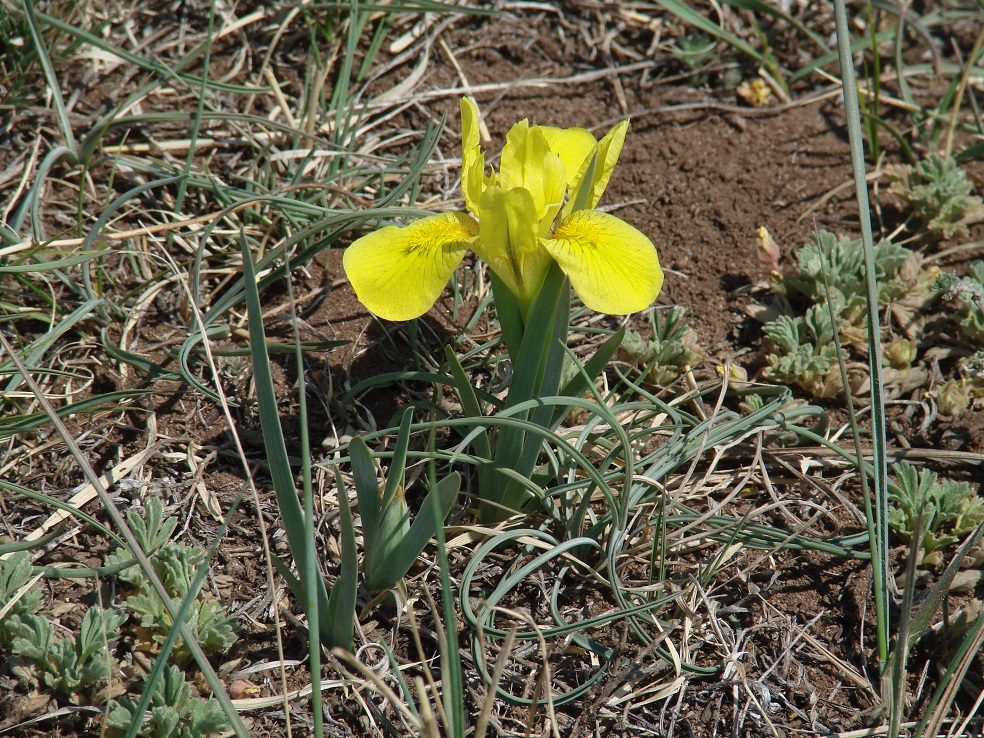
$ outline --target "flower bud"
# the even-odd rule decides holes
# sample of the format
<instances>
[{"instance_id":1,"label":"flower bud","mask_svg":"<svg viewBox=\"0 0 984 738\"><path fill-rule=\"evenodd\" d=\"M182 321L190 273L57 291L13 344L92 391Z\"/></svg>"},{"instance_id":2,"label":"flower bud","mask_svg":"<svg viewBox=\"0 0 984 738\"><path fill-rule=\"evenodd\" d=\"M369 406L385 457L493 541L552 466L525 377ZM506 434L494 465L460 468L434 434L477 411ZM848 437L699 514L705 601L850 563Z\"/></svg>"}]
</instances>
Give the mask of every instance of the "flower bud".
<instances>
[{"instance_id":1,"label":"flower bud","mask_svg":"<svg viewBox=\"0 0 984 738\"><path fill-rule=\"evenodd\" d=\"M895 369L906 369L910 368L917 355L916 344L912 341L902 337L898 337L883 346L884 359Z\"/></svg>"}]
</instances>

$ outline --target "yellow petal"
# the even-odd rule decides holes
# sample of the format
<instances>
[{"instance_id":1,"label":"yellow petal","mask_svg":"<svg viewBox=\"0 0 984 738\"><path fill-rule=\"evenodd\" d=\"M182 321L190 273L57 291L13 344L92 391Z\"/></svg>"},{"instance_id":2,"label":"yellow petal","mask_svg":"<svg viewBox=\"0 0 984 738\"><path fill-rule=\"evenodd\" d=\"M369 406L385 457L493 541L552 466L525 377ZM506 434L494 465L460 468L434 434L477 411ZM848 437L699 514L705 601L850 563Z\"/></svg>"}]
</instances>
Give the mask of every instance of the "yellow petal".
<instances>
[{"instance_id":1,"label":"yellow petal","mask_svg":"<svg viewBox=\"0 0 984 738\"><path fill-rule=\"evenodd\" d=\"M479 114L477 106L471 98L463 97L460 102L462 133L462 190L467 209L473 213L477 213L480 198L485 185L485 178L484 171L485 167L484 156L480 146Z\"/></svg>"},{"instance_id":2,"label":"yellow petal","mask_svg":"<svg viewBox=\"0 0 984 738\"><path fill-rule=\"evenodd\" d=\"M550 264L550 256L540 246L535 204L532 195L524 188L513 188L508 190L495 186L486 189L481 201L480 239L474 243L473 248L513 293L524 308L528 307L539 288Z\"/></svg>"},{"instance_id":3,"label":"yellow petal","mask_svg":"<svg viewBox=\"0 0 984 738\"><path fill-rule=\"evenodd\" d=\"M496 184L506 190L525 185L524 169L528 158L528 140L530 132L530 127L527 119L523 119L512 126L506 136L506 142L501 152L499 168L496 178Z\"/></svg>"},{"instance_id":4,"label":"yellow petal","mask_svg":"<svg viewBox=\"0 0 984 738\"><path fill-rule=\"evenodd\" d=\"M545 236L549 231L556 215L562 207L567 186L565 166L560 156L552 150L541 128L537 126L530 127L524 119L513 126L507 135L507 140L503 149L496 184L506 190L521 188L529 192L533 199L540 235Z\"/></svg>"},{"instance_id":5,"label":"yellow petal","mask_svg":"<svg viewBox=\"0 0 984 738\"><path fill-rule=\"evenodd\" d=\"M617 124L597 143L597 157L586 207L591 210L598 204L606 188L621 152L630 121L626 119ZM568 202L563 211L562 216L566 218L571 212L578 192L591 164L590 151L576 176L569 181L568 185L570 196Z\"/></svg>"},{"instance_id":6,"label":"yellow petal","mask_svg":"<svg viewBox=\"0 0 984 738\"><path fill-rule=\"evenodd\" d=\"M594 136L586 129L577 127L565 129L549 126L538 126L539 130L543 133L552 151L559 155L564 165L568 182L572 182L577 176L585 162L591 155L597 142Z\"/></svg>"},{"instance_id":7,"label":"yellow petal","mask_svg":"<svg viewBox=\"0 0 984 738\"><path fill-rule=\"evenodd\" d=\"M588 208L593 208L598 204L606 188L623 147L625 138L629 127L629 120L625 119L617 124L598 142L598 160Z\"/></svg>"},{"instance_id":8,"label":"yellow petal","mask_svg":"<svg viewBox=\"0 0 984 738\"><path fill-rule=\"evenodd\" d=\"M550 231L557 213L561 210L567 190L567 179L564 165L560 156L552 152L547 152L542 159L539 170L539 177L528 177L535 204L537 208L537 220L539 221L538 236L545 237Z\"/></svg>"},{"instance_id":9,"label":"yellow petal","mask_svg":"<svg viewBox=\"0 0 984 738\"><path fill-rule=\"evenodd\" d=\"M408 320L424 314L438 298L477 234L479 229L472 218L462 213L443 213L420 219L404 227L388 226L360 238L346 249L343 256L343 266L357 297L373 314L389 320Z\"/></svg>"},{"instance_id":10,"label":"yellow petal","mask_svg":"<svg viewBox=\"0 0 984 738\"><path fill-rule=\"evenodd\" d=\"M654 301L661 288L663 277L655 247L647 237L635 228L611 215L590 210L581 210L573 213L559 224L551 238L542 240L543 247L558 263L571 280L572 285L584 304L597 311L610 314L627 314L645 309Z\"/></svg>"}]
</instances>

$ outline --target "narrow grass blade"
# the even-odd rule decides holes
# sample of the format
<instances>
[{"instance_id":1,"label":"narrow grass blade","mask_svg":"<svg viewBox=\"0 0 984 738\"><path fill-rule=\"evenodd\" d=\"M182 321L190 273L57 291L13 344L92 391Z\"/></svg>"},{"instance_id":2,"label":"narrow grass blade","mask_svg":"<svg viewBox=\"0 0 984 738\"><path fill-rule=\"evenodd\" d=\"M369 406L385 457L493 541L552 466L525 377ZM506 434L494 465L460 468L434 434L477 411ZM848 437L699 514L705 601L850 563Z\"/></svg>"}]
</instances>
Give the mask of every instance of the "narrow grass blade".
<instances>
[{"instance_id":1,"label":"narrow grass blade","mask_svg":"<svg viewBox=\"0 0 984 738\"><path fill-rule=\"evenodd\" d=\"M454 387L466 417L478 419L485 416L482 407L479 403L473 386L460 363L452 347L448 346L445 353L454 383ZM490 490L495 482L496 473L492 465L493 453L488 428L476 427L474 431L474 437L471 441L471 447L475 455L487 462L479 465L477 470L479 490Z\"/></svg>"},{"instance_id":2,"label":"narrow grass blade","mask_svg":"<svg viewBox=\"0 0 984 738\"><path fill-rule=\"evenodd\" d=\"M831 293L827 271L824 267L821 271L828 315L833 327L834 345L842 385L844 389L849 424L856 457L867 530L873 581L881 583L887 580L881 569L885 564L880 546L881 542L878 535L878 517L872 497L867 466L864 462L861 443L861 434L849 381L844 352L840 342L841 328L839 318L830 297ZM888 623L882 622L881 618L887 611L886 607L876 607L876 634L880 649L888 631ZM888 660L883 662L883 671L886 675L892 671L891 661L893 654L889 653ZM821 251L819 232L815 232L818 255ZM876 591L875 596L876 600L882 599ZM907 589L906 594L911 596L912 592ZM896 700L891 704L896 705L901 704ZM911 559L915 562L915 554Z\"/></svg>"},{"instance_id":3,"label":"narrow grass blade","mask_svg":"<svg viewBox=\"0 0 984 738\"><path fill-rule=\"evenodd\" d=\"M589 388L593 380L598 377L621 346L626 330L624 326L610 336L606 340L589 360L583 364L583 372L580 372L565 385L560 391L560 395L575 397L579 396Z\"/></svg>"},{"instance_id":4,"label":"narrow grass blade","mask_svg":"<svg viewBox=\"0 0 984 738\"><path fill-rule=\"evenodd\" d=\"M66 146L56 146L45 155L34 174L34 181L30 189L7 224L12 231L19 231L25 218L30 213L32 233L34 240L41 240L43 231L40 215L41 193L44 190L49 172L62 159L72 159L75 155L73 151Z\"/></svg>"},{"instance_id":5,"label":"narrow grass blade","mask_svg":"<svg viewBox=\"0 0 984 738\"><path fill-rule=\"evenodd\" d=\"M60 407L54 413L59 417L69 417L73 415L90 413L99 410L110 410L118 408L132 409L132 405L126 405L123 401L153 394L155 389L135 389L108 393L83 400ZM50 422L50 415L46 412L41 411L27 415L13 415L5 417L0 422L0 439L18 435L44 426Z\"/></svg>"},{"instance_id":6,"label":"narrow grass blade","mask_svg":"<svg viewBox=\"0 0 984 738\"><path fill-rule=\"evenodd\" d=\"M198 99L195 113L191 116L191 130L190 141L186 155L182 177L179 182L173 208L176 213L181 213L184 208L184 201L188 186L189 178L192 173L196 149L202 122L202 115L204 110L214 33L214 27L216 11L216 0L210 0L209 5L208 19L205 31L202 81L198 89Z\"/></svg>"},{"instance_id":7,"label":"narrow grass blade","mask_svg":"<svg viewBox=\"0 0 984 738\"><path fill-rule=\"evenodd\" d=\"M102 304L103 300L99 298L88 299L56 324L49 327L48 331L23 349L23 362L29 365L40 365L42 356L63 336L80 323L91 318L93 314ZM3 391L9 393L17 389L27 379L16 373L6 384ZM0 371L8 371L14 359L9 359L0 366Z\"/></svg>"},{"instance_id":8,"label":"narrow grass blade","mask_svg":"<svg viewBox=\"0 0 984 738\"><path fill-rule=\"evenodd\" d=\"M791 85L807 77L818 69L822 69L840 59L840 51L836 50L820 56L790 75L788 82ZM881 31L874 35L874 39L866 36L852 41L850 45L850 50L852 55L871 47L874 42L880 45L891 42L895 35L894 28ZM854 76L852 72L852 80Z\"/></svg>"},{"instance_id":9,"label":"narrow grass blade","mask_svg":"<svg viewBox=\"0 0 984 738\"><path fill-rule=\"evenodd\" d=\"M725 42L758 63L763 63L764 59L760 51L751 46L742 39L728 32L685 3L674 0L655 0L657 4L686 23L708 34Z\"/></svg>"},{"instance_id":10,"label":"narrow grass blade","mask_svg":"<svg viewBox=\"0 0 984 738\"><path fill-rule=\"evenodd\" d=\"M35 46L35 50L42 67L46 81L51 92L57 118L65 144L72 154L73 160L77 162L78 148L61 91L59 82L39 28L38 21L34 7L34 0L23 0L22 4Z\"/></svg>"},{"instance_id":11,"label":"narrow grass blade","mask_svg":"<svg viewBox=\"0 0 984 738\"><path fill-rule=\"evenodd\" d=\"M241 239L246 304L253 359L254 377L258 402L258 409L272 482L287 536L290 550L298 569L302 574L300 578L294 578L292 588L300 603L306 602L307 597L303 582L308 580L304 573L311 566L317 573L319 612L322 638L328 647L337 646L350 647L351 632L345 642L335 643L335 628L343 629L341 625L332 623L328 618L329 602L327 590L316 561L308 560L305 536L305 518L296 489L280 421L268 355L254 268L244 235Z\"/></svg>"},{"instance_id":12,"label":"narrow grass blade","mask_svg":"<svg viewBox=\"0 0 984 738\"><path fill-rule=\"evenodd\" d=\"M984 532L984 523L981 523L963 543L954 555L946 568L935 583L924 596L920 599L918 608L912 613L908 647L912 646L930 624L933 617L942 603L944 598L948 592L955 576L960 570L963 560L978 541Z\"/></svg>"},{"instance_id":13,"label":"narrow grass blade","mask_svg":"<svg viewBox=\"0 0 984 738\"><path fill-rule=\"evenodd\" d=\"M875 261L867 187L863 141L860 123L860 114L846 9L844 0L835 0L835 21L842 76L842 84L856 193L860 216L860 225L865 257L865 278L867 305L867 329L871 402L876 530L874 534L876 553L882 562L881 581L873 582L879 626L878 641L880 663L883 667L888 658L888 635L889 623L888 600L888 498L887 438L883 392L881 335Z\"/></svg>"},{"instance_id":14,"label":"narrow grass blade","mask_svg":"<svg viewBox=\"0 0 984 738\"><path fill-rule=\"evenodd\" d=\"M11 554L20 551L26 551L44 548L49 543L54 540L63 533L67 523L62 523L55 528L50 532L38 538L31 540L22 540L4 544L0 544L0 560L3 560ZM6 483L0 482L0 485L7 487Z\"/></svg>"},{"instance_id":15,"label":"narrow grass blade","mask_svg":"<svg viewBox=\"0 0 984 738\"><path fill-rule=\"evenodd\" d=\"M114 56L134 66L156 74L162 79L179 79L191 87L200 85L206 81L199 77L177 72L163 64L149 60L108 43L100 36L44 13L36 13L37 20L82 42ZM271 92L267 87L239 85L211 81L206 83L210 89L246 95L258 94L267 95ZM202 43L195 47L175 68L180 69L189 65L201 55L205 45Z\"/></svg>"},{"instance_id":16,"label":"narrow grass blade","mask_svg":"<svg viewBox=\"0 0 984 738\"><path fill-rule=\"evenodd\" d=\"M452 377L454 381L453 386L457 393L459 401L466 416L476 418L483 417L484 413L476 395L475 390L454 352L453 348L447 346L445 352ZM482 437L473 442L477 454L483 458L491 460L492 456L491 447L487 433L483 433Z\"/></svg>"},{"instance_id":17,"label":"narrow grass blade","mask_svg":"<svg viewBox=\"0 0 984 738\"><path fill-rule=\"evenodd\" d=\"M82 264L94 259L100 258L110 253L109 251L96 251L94 252L82 252L72 256L54 260L26 263L0 265L0 275L22 273L31 274L75 266Z\"/></svg>"},{"instance_id":18,"label":"narrow grass blade","mask_svg":"<svg viewBox=\"0 0 984 738\"><path fill-rule=\"evenodd\" d=\"M443 693L446 697L445 704L451 707L450 725L445 726L449 738L465 738L464 689L462 674L461 658L457 641L457 630L453 625L456 621L453 604L454 600L453 589L450 577L444 529L437 496L432 499L431 512L437 539L438 564L440 573L444 629L438 634L443 646L441 663L446 674L442 674Z\"/></svg>"}]
</instances>

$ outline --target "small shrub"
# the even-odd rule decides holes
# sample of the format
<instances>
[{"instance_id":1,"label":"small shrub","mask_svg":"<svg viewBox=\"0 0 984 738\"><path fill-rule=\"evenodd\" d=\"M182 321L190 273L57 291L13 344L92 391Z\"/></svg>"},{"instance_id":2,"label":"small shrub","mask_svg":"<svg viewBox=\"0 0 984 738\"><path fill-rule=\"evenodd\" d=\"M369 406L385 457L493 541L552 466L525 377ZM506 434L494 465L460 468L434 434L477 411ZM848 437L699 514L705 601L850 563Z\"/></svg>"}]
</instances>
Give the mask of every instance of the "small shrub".
<instances>
[{"instance_id":1,"label":"small shrub","mask_svg":"<svg viewBox=\"0 0 984 738\"><path fill-rule=\"evenodd\" d=\"M762 376L772 381L799 386L817 397L830 398L843 390L837 359L838 344L844 347L846 360L867 353L867 304L862 240L842 238L821 230L815 243L799 249L795 271L789 274L773 273L773 289L782 300L779 306L788 313L765 324L763 351L766 367ZM937 295L934 285L939 270L925 268L921 257L913 251L885 240L874 246L875 271L878 282L879 307L885 307L894 320L885 326L886 333L896 328L904 334L884 337L885 358L900 380L918 359L914 338L921 326L926 307ZM810 302L803 315L792 315L793 308L804 299ZM830 316L831 307L836 321L836 330Z\"/></svg>"},{"instance_id":2,"label":"small shrub","mask_svg":"<svg viewBox=\"0 0 984 738\"><path fill-rule=\"evenodd\" d=\"M170 540L176 525L175 518L164 518L163 504L157 497L146 500L146 511L143 518L131 511L126 516L141 547L150 553L150 560L169 595L177 600L182 600L188 595L195 572L205 555L201 549ZM124 599L125 606L138 622L139 648L153 652L165 640L173 625L173 620L140 568L133 566L120 572L119 577L137 592ZM192 605L188 621L189 628L195 633L205 653L211 655L219 653L230 647L237 637L234 628L235 618L229 616L224 604L200 593ZM178 663L186 662L192 655L180 635L175 644L173 656ZM130 551L119 549L107 557L107 566L122 564L131 558Z\"/></svg>"},{"instance_id":3,"label":"small shrub","mask_svg":"<svg viewBox=\"0 0 984 738\"><path fill-rule=\"evenodd\" d=\"M837 348L828 309L825 305L813 305L803 317L783 316L767 324L763 329L766 339L765 351L768 366L762 374L766 379L777 382L797 385L816 397L831 397L843 390L837 359Z\"/></svg>"},{"instance_id":4,"label":"small shrub","mask_svg":"<svg viewBox=\"0 0 984 738\"><path fill-rule=\"evenodd\" d=\"M774 282L774 292L785 297L803 296L816 305L829 300L838 306L838 317L850 325L861 327L865 325L866 297L863 242L859 239L839 238L830 232L820 231L817 244L807 244L798 251L796 269L791 275L779 275ZM918 258L911 250L883 240L874 246L875 271L879 286L879 303L885 304L911 293L918 276L918 270L902 269L910 262ZM927 285L923 290L927 298L932 297L931 286Z\"/></svg>"}]
</instances>

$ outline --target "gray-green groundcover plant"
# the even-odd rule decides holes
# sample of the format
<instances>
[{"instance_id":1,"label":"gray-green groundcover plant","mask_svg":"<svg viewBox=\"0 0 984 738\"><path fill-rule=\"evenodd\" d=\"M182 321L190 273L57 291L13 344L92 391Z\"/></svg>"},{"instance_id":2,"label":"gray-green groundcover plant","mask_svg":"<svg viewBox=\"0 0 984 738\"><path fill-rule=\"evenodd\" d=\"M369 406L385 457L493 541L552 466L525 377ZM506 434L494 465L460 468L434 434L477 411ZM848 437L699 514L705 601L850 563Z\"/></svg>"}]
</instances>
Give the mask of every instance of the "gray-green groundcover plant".
<instances>
[{"instance_id":1,"label":"gray-green groundcover plant","mask_svg":"<svg viewBox=\"0 0 984 738\"><path fill-rule=\"evenodd\" d=\"M902 463L894 466L894 480L889 486L889 499L891 503L887 522L903 542L909 543L918 527L921 533L918 543L924 565L934 565L941 563L946 549L955 545L968 536L984 519L984 499L975 494L969 483L940 479L936 473L926 469L919 471L912 464Z\"/></svg>"},{"instance_id":2,"label":"gray-green groundcover plant","mask_svg":"<svg viewBox=\"0 0 984 738\"><path fill-rule=\"evenodd\" d=\"M915 164L888 167L886 171L890 183L890 191L901 199L910 207L922 226L932 236L944 240L968 236L968 226L984 218L984 204L980 197L972 195L972 185L966 174L953 157L943 157L936 154L931 154Z\"/></svg>"},{"instance_id":3,"label":"gray-green groundcover plant","mask_svg":"<svg viewBox=\"0 0 984 738\"><path fill-rule=\"evenodd\" d=\"M126 735L135 716L138 701L126 695L126 689L146 689L146 679L138 679L133 686L124 684L117 652L123 641L128 649L156 652L167 637L173 622L125 548L107 555L107 567L117 569L120 582L135 592L123 599L123 607L89 607L75 630L42 616L43 595L39 588L29 586L34 574L28 552L16 552L0 562L0 609L7 609L0 623L0 657L5 656L18 690L52 694L59 702L75 705L105 704L110 695L125 695L109 701L106 725L110 738ZM135 734L141 738L200 738L228 729L228 722L216 699L200 697L184 670L189 665L189 653L179 639L170 663L152 687L150 706ZM206 555L200 549L171 540L178 519L165 516L161 499L147 498L144 515L128 512L127 520L172 597L179 599L188 596L194 570ZM214 656L226 650L236 639L234 620L220 601L199 596L192 602L189 624L206 652Z\"/></svg>"}]
</instances>

